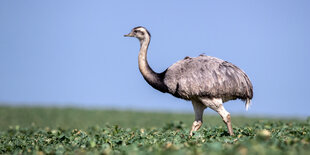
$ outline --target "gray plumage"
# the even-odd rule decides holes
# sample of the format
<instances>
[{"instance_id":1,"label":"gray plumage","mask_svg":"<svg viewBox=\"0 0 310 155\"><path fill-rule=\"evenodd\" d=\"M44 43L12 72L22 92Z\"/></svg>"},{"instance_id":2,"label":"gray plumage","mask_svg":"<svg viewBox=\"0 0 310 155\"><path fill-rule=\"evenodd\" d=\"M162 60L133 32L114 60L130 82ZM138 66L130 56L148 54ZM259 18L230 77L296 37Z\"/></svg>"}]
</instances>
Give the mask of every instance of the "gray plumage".
<instances>
[{"instance_id":1,"label":"gray plumage","mask_svg":"<svg viewBox=\"0 0 310 155\"><path fill-rule=\"evenodd\" d=\"M167 87L169 93L175 96L183 99L190 100L198 96L202 96L214 98L222 98L225 100L231 100L239 98L244 100L248 99L252 99L253 95L253 90L252 85L247 75L240 69L234 65L226 61L214 57L202 55L194 58L187 58L183 60L177 62L167 69L164 73L163 79L164 83Z\"/></svg>"},{"instance_id":2,"label":"gray plumage","mask_svg":"<svg viewBox=\"0 0 310 155\"><path fill-rule=\"evenodd\" d=\"M248 109L251 100L253 96L253 87L247 75L239 68L231 63L214 57L202 55L192 58L188 56L174 64L161 73L157 73L152 70L147 61L147 52L151 37L149 32L143 27L136 27L125 37L136 37L140 42L140 50L138 59L139 65L139 69L145 80L154 88L162 92L171 94L176 97L192 101L193 106L195 113L195 120L189 135L193 135L193 132L198 130L202 124L202 117L204 109L208 107L219 113L223 120L226 124L230 135L233 135L233 129L231 123L230 113L225 110L223 103L230 100L240 99L246 101L246 109Z\"/></svg>"}]
</instances>

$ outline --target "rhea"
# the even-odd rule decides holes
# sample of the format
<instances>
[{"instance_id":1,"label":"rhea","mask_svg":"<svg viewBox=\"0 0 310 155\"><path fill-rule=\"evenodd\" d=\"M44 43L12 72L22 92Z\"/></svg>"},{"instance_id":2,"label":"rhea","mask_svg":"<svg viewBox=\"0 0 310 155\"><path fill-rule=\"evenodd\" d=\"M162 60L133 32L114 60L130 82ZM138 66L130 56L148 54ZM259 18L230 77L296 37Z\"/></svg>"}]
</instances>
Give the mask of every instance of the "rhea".
<instances>
[{"instance_id":1,"label":"rhea","mask_svg":"<svg viewBox=\"0 0 310 155\"><path fill-rule=\"evenodd\" d=\"M169 93L178 98L192 101L192 103L195 114L195 120L192 125L190 136L202 126L203 121L202 119L204 110L208 107L217 112L222 118L228 129L229 135L234 135L231 123L231 117L229 112L225 110L223 103L232 100L240 99L245 101L246 109L248 109L251 100L253 96L253 87L247 75L241 69L229 62L214 57L203 55L196 57L185 57L184 59L177 62L161 73L154 72L147 62L147 52L151 37L150 32L145 28L140 26L132 29L130 33L123 36L128 37L136 37L140 42L140 50L138 58L139 69L145 80L154 88L164 93Z\"/></svg>"}]
</instances>

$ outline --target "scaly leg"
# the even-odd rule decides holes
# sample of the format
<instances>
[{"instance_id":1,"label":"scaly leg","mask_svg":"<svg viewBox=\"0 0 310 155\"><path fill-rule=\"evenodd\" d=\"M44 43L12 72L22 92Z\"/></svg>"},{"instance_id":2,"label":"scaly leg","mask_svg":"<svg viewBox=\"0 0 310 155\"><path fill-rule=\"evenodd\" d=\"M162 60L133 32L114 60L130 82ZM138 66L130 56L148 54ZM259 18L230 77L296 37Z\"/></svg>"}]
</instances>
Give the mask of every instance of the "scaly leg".
<instances>
[{"instance_id":1,"label":"scaly leg","mask_svg":"<svg viewBox=\"0 0 310 155\"><path fill-rule=\"evenodd\" d=\"M203 112L206 107L205 105L198 101L192 100L192 102L195 114L195 121L193 123L192 128L190 132L190 136L191 136L193 135L193 131L197 131L202 125L203 120L202 122L202 120Z\"/></svg>"},{"instance_id":2,"label":"scaly leg","mask_svg":"<svg viewBox=\"0 0 310 155\"><path fill-rule=\"evenodd\" d=\"M218 113L222 118L224 122L227 126L229 133L231 136L234 135L231 123L231 120L230 113L226 111L223 105L222 99L215 98L211 99L207 98L203 98L202 100L201 98L201 102L208 107L209 107Z\"/></svg>"}]
</instances>

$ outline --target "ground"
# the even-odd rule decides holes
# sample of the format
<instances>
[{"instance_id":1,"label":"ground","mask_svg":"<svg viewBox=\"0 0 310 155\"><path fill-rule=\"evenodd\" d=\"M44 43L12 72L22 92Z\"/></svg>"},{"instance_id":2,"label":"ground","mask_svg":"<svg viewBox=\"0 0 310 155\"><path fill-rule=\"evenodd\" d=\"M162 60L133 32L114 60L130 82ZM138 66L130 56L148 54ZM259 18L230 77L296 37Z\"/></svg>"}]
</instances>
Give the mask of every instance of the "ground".
<instances>
[{"instance_id":1,"label":"ground","mask_svg":"<svg viewBox=\"0 0 310 155\"><path fill-rule=\"evenodd\" d=\"M232 120L235 136L229 136L226 128L220 117L216 115L204 116L204 126L192 137L188 136L191 125L194 118L194 114L159 113L109 110L88 110L69 108L42 108L8 107L2 106L0 109L0 154L24 153L45 154L65 153L68 154L87 154L91 153L98 154L207 154L310 154L310 120L294 119L257 118L253 117L249 118L245 117L232 115Z\"/></svg>"}]
</instances>

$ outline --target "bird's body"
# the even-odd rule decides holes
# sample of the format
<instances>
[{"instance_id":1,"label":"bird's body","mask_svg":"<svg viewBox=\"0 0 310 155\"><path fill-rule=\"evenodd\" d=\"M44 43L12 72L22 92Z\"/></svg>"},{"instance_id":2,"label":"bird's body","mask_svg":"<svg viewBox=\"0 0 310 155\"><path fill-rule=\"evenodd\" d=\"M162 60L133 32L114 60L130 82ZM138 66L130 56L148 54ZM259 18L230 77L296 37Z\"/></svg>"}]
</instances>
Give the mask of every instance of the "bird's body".
<instances>
[{"instance_id":1,"label":"bird's body","mask_svg":"<svg viewBox=\"0 0 310 155\"><path fill-rule=\"evenodd\" d=\"M150 33L143 27L136 27L129 34L124 36L139 38L140 43L139 64L139 68L145 80L154 88L162 92L172 94L173 96L187 100L191 100L195 111L195 118L190 135L191 135L201 127L203 111L208 107L219 113L228 128L230 135L233 135L231 124L230 115L224 108L223 103L230 100L241 99L246 101L246 107L247 109L253 96L253 87L247 75L239 68L231 63L214 57L202 55L193 58L189 57L185 57L184 59L177 62L161 73L157 73L152 70L147 61L147 51L150 41Z\"/></svg>"},{"instance_id":2,"label":"bird's body","mask_svg":"<svg viewBox=\"0 0 310 155\"><path fill-rule=\"evenodd\" d=\"M192 58L189 57L174 64L170 67L163 73L164 77L163 81L168 88L168 92L177 97L187 100L191 100L198 97L221 98L225 101L239 98L245 100L248 98L252 98L252 87L250 82L246 74L240 69L234 65L226 61L210 56L200 55L200 56Z\"/></svg>"}]
</instances>

